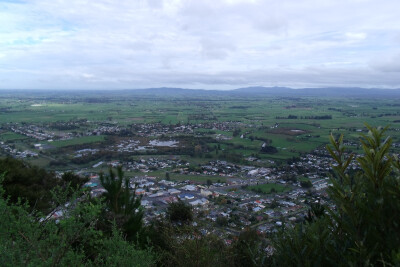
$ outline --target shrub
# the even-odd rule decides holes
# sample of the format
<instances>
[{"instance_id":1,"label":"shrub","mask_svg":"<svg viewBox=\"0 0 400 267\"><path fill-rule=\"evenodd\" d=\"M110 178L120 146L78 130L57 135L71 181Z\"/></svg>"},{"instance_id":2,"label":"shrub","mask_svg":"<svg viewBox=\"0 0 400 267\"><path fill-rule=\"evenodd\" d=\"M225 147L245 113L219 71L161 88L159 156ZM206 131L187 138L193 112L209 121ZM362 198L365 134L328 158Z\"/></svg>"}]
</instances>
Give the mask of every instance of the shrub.
<instances>
[{"instance_id":1,"label":"shrub","mask_svg":"<svg viewBox=\"0 0 400 267\"><path fill-rule=\"evenodd\" d=\"M335 175L330 179L332 186L327 189L335 208L324 207L327 216L316 216L302 225L298 225L293 229L285 229L274 240L275 251L274 260L276 265L283 266L341 266L345 265L352 266L398 266L400 262L400 203L400 164L398 158L390 154L391 138L384 138L384 134L387 128L374 128L367 125L369 131L367 135L363 135L361 141L364 153L358 157L356 161L361 170L356 174L350 175L349 166L354 163L355 155L346 153L346 149L343 145L343 135L337 141L331 136L331 146L326 147L335 161L332 166Z\"/></svg>"}]
</instances>

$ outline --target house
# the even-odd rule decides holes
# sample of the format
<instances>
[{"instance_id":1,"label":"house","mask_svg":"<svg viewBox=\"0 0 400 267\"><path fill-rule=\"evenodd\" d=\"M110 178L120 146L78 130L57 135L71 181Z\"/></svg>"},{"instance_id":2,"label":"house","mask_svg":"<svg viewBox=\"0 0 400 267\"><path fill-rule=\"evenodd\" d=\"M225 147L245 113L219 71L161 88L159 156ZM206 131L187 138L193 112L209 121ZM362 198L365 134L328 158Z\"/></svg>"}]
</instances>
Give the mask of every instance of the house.
<instances>
[{"instance_id":1,"label":"house","mask_svg":"<svg viewBox=\"0 0 400 267\"><path fill-rule=\"evenodd\" d=\"M174 188L169 189L167 190L169 194L173 195L174 194L180 194L181 192L181 191Z\"/></svg>"},{"instance_id":2,"label":"house","mask_svg":"<svg viewBox=\"0 0 400 267\"><path fill-rule=\"evenodd\" d=\"M261 210L261 208L260 207L256 207L252 209L254 210L252 211L257 212Z\"/></svg>"},{"instance_id":3,"label":"house","mask_svg":"<svg viewBox=\"0 0 400 267\"><path fill-rule=\"evenodd\" d=\"M161 199L161 202L165 203L163 204L168 204L173 203L178 201L177 197L173 196L167 196L169 197L165 197Z\"/></svg>"},{"instance_id":4,"label":"house","mask_svg":"<svg viewBox=\"0 0 400 267\"><path fill-rule=\"evenodd\" d=\"M193 205L191 206L195 206L202 205L200 206L207 204L208 202L209 201L204 198L201 199L198 199L194 201L189 202L189 204Z\"/></svg>"},{"instance_id":5,"label":"house","mask_svg":"<svg viewBox=\"0 0 400 267\"><path fill-rule=\"evenodd\" d=\"M184 199L190 200L195 198L194 195L186 193L183 193L178 196L181 200Z\"/></svg>"},{"instance_id":6,"label":"house","mask_svg":"<svg viewBox=\"0 0 400 267\"><path fill-rule=\"evenodd\" d=\"M141 205L146 208L151 208L152 204L149 200L141 200Z\"/></svg>"},{"instance_id":7,"label":"house","mask_svg":"<svg viewBox=\"0 0 400 267\"><path fill-rule=\"evenodd\" d=\"M96 183L90 182L88 182L84 184L83 187L95 187L99 185Z\"/></svg>"},{"instance_id":8,"label":"house","mask_svg":"<svg viewBox=\"0 0 400 267\"><path fill-rule=\"evenodd\" d=\"M94 168L96 168L103 164L103 161L101 161L97 163L92 166Z\"/></svg>"},{"instance_id":9,"label":"house","mask_svg":"<svg viewBox=\"0 0 400 267\"><path fill-rule=\"evenodd\" d=\"M196 191L196 187L192 185L187 185L181 188L184 190L191 191Z\"/></svg>"},{"instance_id":10,"label":"house","mask_svg":"<svg viewBox=\"0 0 400 267\"><path fill-rule=\"evenodd\" d=\"M248 172L248 176L254 176L258 174L259 170L257 169L253 169L255 170L252 170Z\"/></svg>"},{"instance_id":11,"label":"house","mask_svg":"<svg viewBox=\"0 0 400 267\"><path fill-rule=\"evenodd\" d=\"M154 194L152 194L148 197L154 198L155 197L159 197L164 195L164 192L158 192Z\"/></svg>"},{"instance_id":12,"label":"house","mask_svg":"<svg viewBox=\"0 0 400 267\"><path fill-rule=\"evenodd\" d=\"M201 189L200 192L201 195L205 197L207 197L213 194L211 191L207 190L205 190Z\"/></svg>"},{"instance_id":13,"label":"house","mask_svg":"<svg viewBox=\"0 0 400 267\"><path fill-rule=\"evenodd\" d=\"M154 182L147 182L147 181L138 185L140 186L138 187L149 187L154 185Z\"/></svg>"},{"instance_id":14,"label":"house","mask_svg":"<svg viewBox=\"0 0 400 267\"><path fill-rule=\"evenodd\" d=\"M139 189L141 188L137 189L136 188L135 193L137 195L143 195L147 192L143 189Z\"/></svg>"}]
</instances>

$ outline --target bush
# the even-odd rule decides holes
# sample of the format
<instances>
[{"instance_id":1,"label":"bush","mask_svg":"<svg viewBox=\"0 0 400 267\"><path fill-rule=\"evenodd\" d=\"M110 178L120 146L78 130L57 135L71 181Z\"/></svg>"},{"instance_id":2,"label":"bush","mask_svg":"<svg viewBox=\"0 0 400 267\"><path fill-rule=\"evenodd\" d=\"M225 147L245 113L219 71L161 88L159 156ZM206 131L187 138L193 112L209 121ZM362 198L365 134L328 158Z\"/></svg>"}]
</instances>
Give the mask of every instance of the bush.
<instances>
[{"instance_id":1,"label":"bush","mask_svg":"<svg viewBox=\"0 0 400 267\"><path fill-rule=\"evenodd\" d=\"M228 219L226 217L220 216L218 218L217 216L216 223L217 225L221 227L224 227L228 225Z\"/></svg>"},{"instance_id":2,"label":"bush","mask_svg":"<svg viewBox=\"0 0 400 267\"><path fill-rule=\"evenodd\" d=\"M0 216L0 261L2 266L97 266L101 265L114 266L154 266L155 254L148 250L140 250L133 244L126 241L114 226L112 233L109 237L95 227L104 205L98 200L90 199L90 195L82 195L82 192L76 192L69 200L73 205L64 206L68 196L64 190L53 191L53 201L58 207L55 211L62 212L63 217L56 220L37 212L31 212L27 203L20 203L14 204L3 198L4 191L0 181L0 207L1 211Z\"/></svg>"},{"instance_id":3,"label":"bush","mask_svg":"<svg viewBox=\"0 0 400 267\"><path fill-rule=\"evenodd\" d=\"M349 166L354 163L355 155L346 153L346 149L343 145L343 135L337 141L331 136L330 140L332 146L326 146L336 163L332 167L335 174L331 179L332 186L327 190L335 208L324 207L326 216L314 216L303 225L298 225L293 229L284 229L274 241L275 251L274 260L276 265L283 266L356 266L398 266L400 262L400 203L400 163L397 157L390 155L391 138L384 138L384 134L387 128L374 128L367 125L369 132L361 140L364 154L357 158L358 167L362 170L355 175L350 175Z\"/></svg>"},{"instance_id":4,"label":"bush","mask_svg":"<svg viewBox=\"0 0 400 267\"><path fill-rule=\"evenodd\" d=\"M300 186L304 188L310 188L314 185L310 182L312 181L306 180L302 181L300 181Z\"/></svg>"},{"instance_id":5,"label":"bush","mask_svg":"<svg viewBox=\"0 0 400 267\"><path fill-rule=\"evenodd\" d=\"M167 211L167 216L171 222L185 223L189 223L193 220L193 216L192 207L188 205L182 201L180 201L173 203L169 204Z\"/></svg>"},{"instance_id":6,"label":"bush","mask_svg":"<svg viewBox=\"0 0 400 267\"><path fill-rule=\"evenodd\" d=\"M0 159L0 173L4 173L3 189L5 190L5 195L9 197L11 202L17 203L19 198L29 203L29 209L33 210L34 209L44 212L49 212L52 207L52 199L50 191L57 186L61 186L66 187L69 181L73 187L81 185L81 178L70 173L65 174L62 179L58 179L54 174L36 166L32 166L24 161L8 157L4 159Z\"/></svg>"}]
</instances>

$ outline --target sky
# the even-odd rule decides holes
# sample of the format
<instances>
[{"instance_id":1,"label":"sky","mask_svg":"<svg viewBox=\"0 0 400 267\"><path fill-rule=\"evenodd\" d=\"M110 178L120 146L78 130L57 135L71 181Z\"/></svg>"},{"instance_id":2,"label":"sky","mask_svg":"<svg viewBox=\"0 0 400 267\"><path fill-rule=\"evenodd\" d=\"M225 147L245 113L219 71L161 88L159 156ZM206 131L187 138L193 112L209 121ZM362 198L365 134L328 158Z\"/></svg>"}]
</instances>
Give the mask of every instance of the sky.
<instances>
[{"instance_id":1,"label":"sky","mask_svg":"<svg viewBox=\"0 0 400 267\"><path fill-rule=\"evenodd\" d=\"M21 0L0 0L0 89L128 89L160 87L172 87L206 89L231 89L250 86L331 87L400 88L400 0L181 0Z\"/></svg>"}]
</instances>

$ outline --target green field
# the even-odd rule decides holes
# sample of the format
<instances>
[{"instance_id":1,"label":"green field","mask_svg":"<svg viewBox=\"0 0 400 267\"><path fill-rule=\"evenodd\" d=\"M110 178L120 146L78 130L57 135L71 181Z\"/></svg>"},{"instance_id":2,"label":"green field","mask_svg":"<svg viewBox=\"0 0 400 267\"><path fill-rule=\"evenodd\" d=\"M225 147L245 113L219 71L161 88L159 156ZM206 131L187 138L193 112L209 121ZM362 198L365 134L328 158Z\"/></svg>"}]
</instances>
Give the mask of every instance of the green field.
<instances>
[{"instance_id":1,"label":"green field","mask_svg":"<svg viewBox=\"0 0 400 267\"><path fill-rule=\"evenodd\" d=\"M0 140L5 141L13 141L26 139L27 137L23 135L11 132L0 133Z\"/></svg>"},{"instance_id":2,"label":"green field","mask_svg":"<svg viewBox=\"0 0 400 267\"><path fill-rule=\"evenodd\" d=\"M75 145L87 144L104 141L105 137L103 136L87 136L83 137L66 140L62 140L50 142L51 146L53 146L57 148L65 147Z\"/></svg>"},{"instance_id":3,"label":"green field","mask_svg":"<svg viewBox=\"0 0 400 267\"><path fill-rule=\"evenodd\" d=\"M286 186L281 184L272 183L267 184L255 185L247 187L247 189L251 190L255 192L266 194L277 193L288 191L292 188L288 187L290 186Z\"/></svg>"},{"instance_id":4,"label":"green field","mask_svg":"<svg viewBox=\"0 0 400 267\"><path fill-rule=\"evenodd\" d=\"M188 175L173 173L170 172L170 180L173 181L184 181L189 180L204 183L206 183L208 179L215 183L216 182L226 182L226 177L217 176L201 175ZM156 177L161 180L164 179L165 181L166 177L166 174L165 176L166 171L155 171L147 173L147 175Z\"/></svg>"},{"instance_id":5,"label":"green field","mask_svg":"<svg viewBox=\"0 0 400 267\"><path fill-rule=\"evenodd\" d=\"M391 125L387 133L395 143L400 141L400 112L397 98L372 98L286 97L262 96L258 97L220 96L182 96L132 95L128 92L94 94L89 92L64 93L59 94L47 94L33 93L9 95L0 97L0 108L6 111L0 113L1 130L0 141L20 150L33 150L33 144L42 143L52 146L51 152L44 151L48 157L63 161L73 159L74 155L74 147L103 149L108 146L117 146L121 140L139 140L144 147L149 140L161 138L168 140L179 140L182 149L157 149L157 153L145 151L139 152L112 152L88 159L84 163L71 164L77 168L88 167L101 160L119 160L130 156L145 155L159 156L176 155L188 161L192 165L205 164L209 161L221 160L241 164L251 164L244 159L254 157L262 161L251 163L256 166L269 166L269 161L285 164L287 160L295 158L319 148L324 148L328 142L330 134L344 134L345 140L355 152L361 149L357 144L360 134L365 133L365 122L375 126ZM69 135L74 137L69 140L49 142L14 133L15 129L25 128L29 131L40 131L46 134L58 136ZM88 132L107 127L117 127L124 130L122 134L118 132L103 133L99 136L85 136ZM182 132L166 131L167 127L173 129L180 126L190 126L193 132ZM262 151L261 146L266 142L275 149L271 152ZM175 175L174 180L186 180L188 176ZM209 179L201 176L189 178L201 181ZM52 160L47 158L39 162L43 165ZM324 116L330 118L320 119Z\"/></svg>"}]
</instances>

